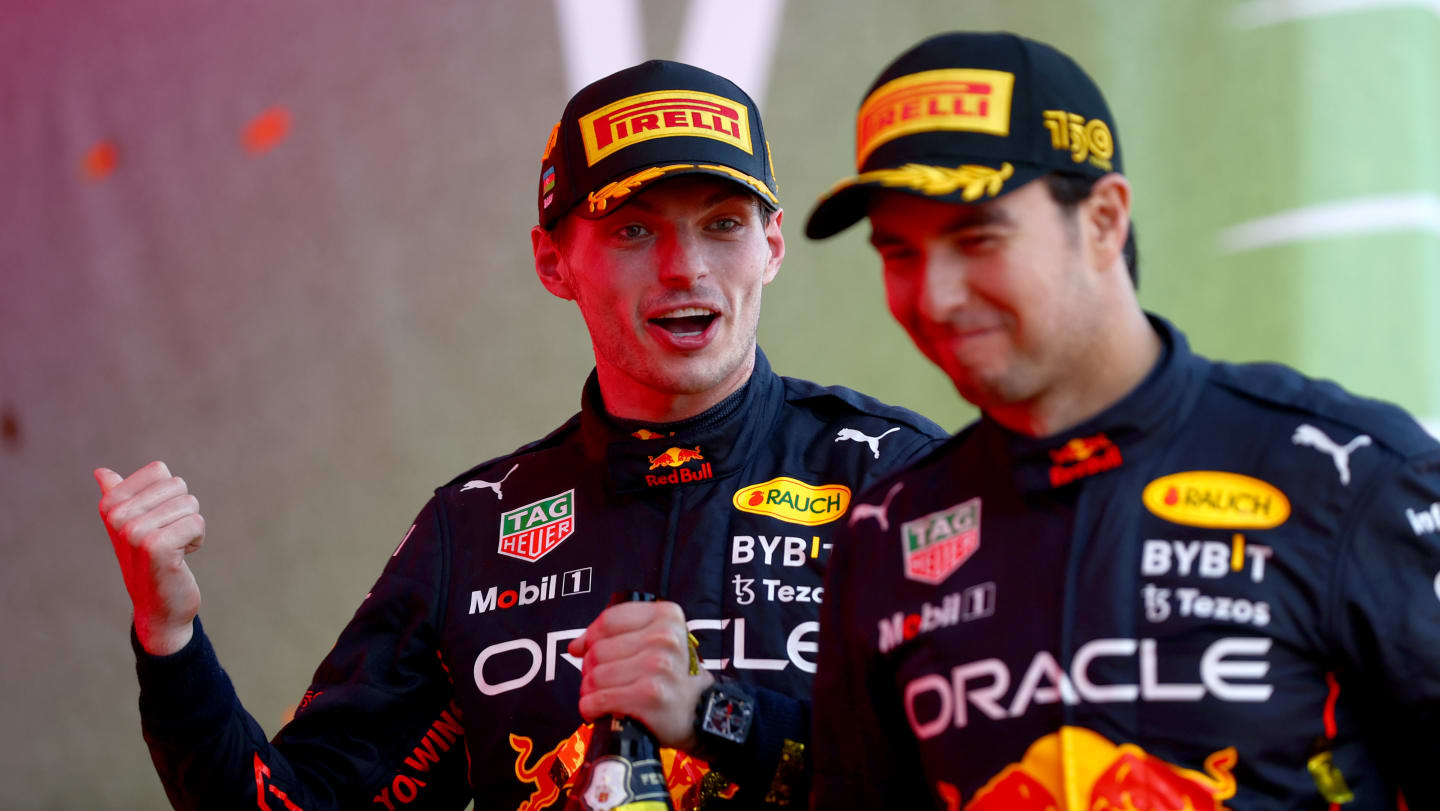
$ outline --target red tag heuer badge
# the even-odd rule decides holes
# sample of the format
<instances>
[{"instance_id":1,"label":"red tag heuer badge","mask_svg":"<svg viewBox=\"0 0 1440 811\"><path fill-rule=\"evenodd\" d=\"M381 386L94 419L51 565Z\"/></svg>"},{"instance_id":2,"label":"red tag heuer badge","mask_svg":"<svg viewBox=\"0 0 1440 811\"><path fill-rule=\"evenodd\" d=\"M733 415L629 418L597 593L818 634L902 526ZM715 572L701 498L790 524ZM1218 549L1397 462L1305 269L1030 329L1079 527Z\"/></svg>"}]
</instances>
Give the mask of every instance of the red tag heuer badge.
<instances>
[{"instance_id":1,"label":"red tag heuer badge","mask_svg":"<svg viewBox=\"0 0 1440 811\"><path fill-rule=\"evenodd\" d=\"M574 493L573 489L503 513L500 518L499 554L532 562L537 561L573 534L575 526Z\"/></svg>"},{"instance_id":2,"label":"red tag heuer badge","mask_svg":"<svg viewBox=\"0 0 1440 811\"><path fill-rule=\"evenodd\" d=\"M980 547L980 522L981 500L978 496L959 504L906 522L900 525L905 564L905 576L909 579L931 584L941 583L972 556Z\"/></svg>"}]
</instances>

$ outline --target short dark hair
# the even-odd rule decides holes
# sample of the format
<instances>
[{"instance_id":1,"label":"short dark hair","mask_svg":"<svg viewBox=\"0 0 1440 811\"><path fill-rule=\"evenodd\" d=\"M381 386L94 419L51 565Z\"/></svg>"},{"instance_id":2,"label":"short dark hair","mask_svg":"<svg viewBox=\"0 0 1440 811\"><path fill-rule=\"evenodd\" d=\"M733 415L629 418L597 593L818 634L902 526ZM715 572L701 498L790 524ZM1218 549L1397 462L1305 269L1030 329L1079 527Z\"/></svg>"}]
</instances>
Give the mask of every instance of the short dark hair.
<instances>
[{"instance_id":1,"label":"short dark hair","mask_svg":"<svg viewBox=\"0 0 1440 811\"><path fill-rule=\"evenodd\" d=\"M1099 178L1081 175L1052 172L1043 177L1052 198L1067 215L1072 213L1079 203L1089 197ZM1123 253L1133 285L1138 289L1138 250L1135 233L1135 225L1132 219Z\"/></svg>"}]
</instances>

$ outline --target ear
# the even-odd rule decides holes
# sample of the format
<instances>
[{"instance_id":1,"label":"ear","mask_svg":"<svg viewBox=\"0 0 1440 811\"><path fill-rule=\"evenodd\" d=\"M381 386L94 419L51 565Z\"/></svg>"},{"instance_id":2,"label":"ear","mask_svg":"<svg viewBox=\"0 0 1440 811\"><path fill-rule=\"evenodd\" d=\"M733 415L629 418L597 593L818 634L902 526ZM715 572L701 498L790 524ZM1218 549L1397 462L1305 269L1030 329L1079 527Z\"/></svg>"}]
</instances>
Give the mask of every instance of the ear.
<instances>
[{"instance_id":1,"label":"ear","mask_svg":"<svg viewBox=\"0 0 1440 811\"><path fill-rule=\"evenodd\" d=\"M784 211L778 209L765 227L765 236L769 254L761 284L768 285L777 276L785 254L785 244L781 228Z\"/></svg>"},{"instance_id":2,"label":"ear","mask_svg":"<svg viewBox=\"0 0 1440 811\"><path fill-rule=\"evenodd\" d=\"M576 294L569 280L565 259L558 245L554 231L548 231L537 225L531 229L532 246L536 274L544 287L553 295L566 300L576 300Z\"/></svg>"},{"instance_id":3,"label":"ear","mask_svg":"<svg viewBox=\"0 0 1440 811\"><path fill-rule=\"evenodd\" d=\"M1131 186L1122 174L1110 173L1098 180L1083 204L1083 225L1092 266L1098 270L1111 268L1120 262L1130 225Z\"/></svg>"}]
</instances>

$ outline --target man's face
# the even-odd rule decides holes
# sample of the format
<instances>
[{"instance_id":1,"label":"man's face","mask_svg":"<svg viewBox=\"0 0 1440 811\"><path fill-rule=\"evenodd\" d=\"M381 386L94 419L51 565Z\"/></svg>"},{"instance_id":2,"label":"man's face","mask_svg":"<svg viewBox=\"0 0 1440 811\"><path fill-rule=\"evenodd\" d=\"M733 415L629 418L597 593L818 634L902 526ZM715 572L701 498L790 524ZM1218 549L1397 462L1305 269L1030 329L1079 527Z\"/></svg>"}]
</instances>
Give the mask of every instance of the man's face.
<instances>
[{"instance_id":1,"label":"man's face","mask_svg":"<svg viewBox=\"0 0 1440 811\"><path fill-rule=\"evenodd\" d=\"M547 282L552 292L577 301L590 333L602 382L639 387L662 396L704 394L718 387L737 388L751 370L763 287L776 277L784 251L777 212L767 224L754 197L732 182L709 176L690 175L656 183L604 219L588 220L571 215L552 237L558 259L555 274L564 282L560 290Z\"/></svg>"},{"instance_id":2,"label":"man's face","mask_svg":"<svg viewBox=\"0 0 1440 811\"><path fill-rule=\"evenodd\" d=\"M1086 374L1090 344L1104 324L1098 301L1098 275L1087 266L1080 218L1059 208L1040 179L996 200L972 205L949 204L889 190L874 192L869 207L873 244L882 256L889 308L920 350L949 376L962 396L984 410L1030 402L1069 377Z\"/></svg>"}]
</instances>

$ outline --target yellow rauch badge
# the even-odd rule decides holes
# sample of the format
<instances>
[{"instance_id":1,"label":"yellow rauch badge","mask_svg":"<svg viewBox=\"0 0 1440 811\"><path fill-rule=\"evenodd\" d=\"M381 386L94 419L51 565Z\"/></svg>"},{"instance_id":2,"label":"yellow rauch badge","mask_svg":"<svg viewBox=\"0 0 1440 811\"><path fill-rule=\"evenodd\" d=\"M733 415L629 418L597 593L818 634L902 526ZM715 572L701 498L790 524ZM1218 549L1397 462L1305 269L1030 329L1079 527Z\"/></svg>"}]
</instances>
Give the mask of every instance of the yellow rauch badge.
<instances>
[{"instance_id":1,"label":"yellow rauch badge","mask_svg":"<svg viewBox=\"0 0 1440 811\"><path fill-rule=\"evenodd\" d=\"M815 526L835 521L845 514L851 499L851 491L847 486L838 484L810 485L792 478L781 476L762 483L747 486L735 492L731 502L738 509L745 512L770 516L786 522L810 526Z\"/></svg>"},{"instance_id":2,"label":"yellow rauch badge","mask_svg":"<svg viewBox=\"0 0 1440 811\"><path fill-rule=\"evenodd\" d=\"M1291 511L1290 502L1284 493L1265 481L1240 474L1220 471L1187 471L1164 476L1150 482L1142 492L1142 501L1150 512L1173 523L1210 528L1241 529L1266 529L1278 526L1288 519Z\"/></svg>"}]
</instances>

